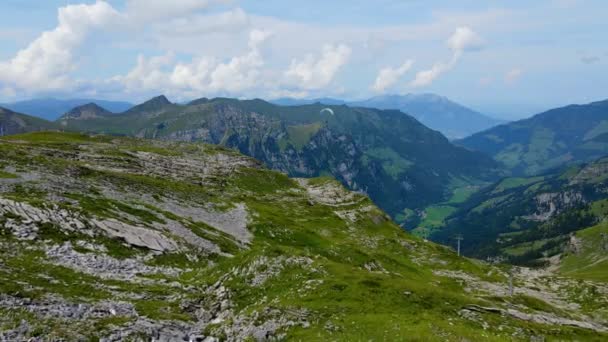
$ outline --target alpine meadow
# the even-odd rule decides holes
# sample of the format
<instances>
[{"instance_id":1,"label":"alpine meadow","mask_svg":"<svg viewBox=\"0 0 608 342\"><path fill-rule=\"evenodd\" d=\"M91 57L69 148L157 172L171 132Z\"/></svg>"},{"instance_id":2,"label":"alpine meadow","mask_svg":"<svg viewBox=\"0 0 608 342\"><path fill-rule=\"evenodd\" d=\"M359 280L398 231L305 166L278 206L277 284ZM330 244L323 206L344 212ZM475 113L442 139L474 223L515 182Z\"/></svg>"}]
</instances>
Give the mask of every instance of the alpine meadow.
<instances>
[{"instance_id":1,"label":"alpine meadow","mask_svg":"<svg viewBox=\"0 0 608 342\"><path fill-rule=\"evenodd\" d=\"M564 1L359 1L305 2L225 0L88 0L62 1L6 0L0 8L0 341L200 342L241 341L608 341L608 95L607 2L596 0Z\"/></svg>"}]
</instances>

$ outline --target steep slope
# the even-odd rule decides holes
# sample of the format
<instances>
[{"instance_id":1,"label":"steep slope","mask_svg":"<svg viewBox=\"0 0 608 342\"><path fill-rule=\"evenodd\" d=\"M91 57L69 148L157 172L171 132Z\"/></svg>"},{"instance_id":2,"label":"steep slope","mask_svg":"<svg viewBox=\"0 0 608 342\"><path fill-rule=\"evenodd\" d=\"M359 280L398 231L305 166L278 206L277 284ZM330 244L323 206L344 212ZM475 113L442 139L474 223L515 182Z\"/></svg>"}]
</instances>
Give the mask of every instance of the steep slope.
<instances>
[{"instance_id":1,"label":"steep slope","mask_svg":"<svg viewBox=\"0 0 608 342\"><path fill-rule=\"evenodd\" d=\"M439 131L447 137L451 139L460 139L495 126L499 125L502 121L484 115L471 109L454 102L445 97L432 94L409 94L405 95L387 95L374 97L363 101L351 102L348 104L354 106L369 107L383 109L396 109L413 116L426 126Z\"/></svg>"},{"instance_id":2,"label":"steep slope","mask_svg":"<svg viewBox=\"0 0 608 342\"><path fill-rule=\"evenodd\" d=\"M57 119L61 116L75 107L81 106L90 103L94 103L114 113L124 112L133 106L132 104L126 102L116 101L110 101L94 99L59 99L47 98L45 99L35 99L11 103L0 105L11 110L34 116L47 120L52 121Z\"/></svg>"},{"instance_id":3,"label":"steep slope","mask_svg":"<svg viewBox=\"0 0 608 342\"><path fill-rule=\"evenodd\" d=\"M13 112L10 110L0 107L0 136L22 133L34 131L46 130L53 129L57 127L54 123L49 122L45 120L23 114Z\"/></svg>"},{"instance_id":4,"label":"steep slope","mask_svg":"<svg viewBox=\"0 0 608 342\"><path fill-rule=\"evenodd\" d=\"M572 234L601 222L608 217L608 159L602 159L595 162L581 166L570 167L565 170L526 178L507 178L489 187L474 195L459 208L447 221L447 227L437 231L432 237L436 241L447 242L459 233L465 237L462 246L465 254L478 257L500 257L516 263L533 264L551 262L550 257L568 250Z\"/></svg>"},{"instance_id":5,"label":"steep slope","mask_svg":"<svg viewBox=\"0 0 608 342\"><path fill-rule=\"evenodd\" d=\"M395 218L406 208L417 208L438 202L450 196L454 187L496 177L495 163L489 158L454 146L438 132L430 130L411 117L398 111L357 108L316 104L303 106L281 107L259 100L240 101L232 99L201 99L184 106L172 104L164 97L159 97L131 109L122 115L84 120L63 120L62 124L68 129L184 141L203 141L235 148L241 152L260 160L270 167L298 177L311 177L330 174L353 190L363 191Z\"/></svg>"},{"instance_id":6,"label":"steep slope","mask_svg":"<svg viewBox=\"0 0 608 342\"><path fill-rule=\"evenodd\" d=\"M559 273L563 275L580 279L608 282L608 225L604 222L593 227L578 231L571 236L566 250L562 256L558 266Z\"/></svg>"},{"instance_id":7,"label":"steep slope","mask_svg":"<svg viewBox=\"0 0 608 342\"><path fill-rule=\"evenodd\" d=\"M328 179L297 180L261 168L259 163L235 152L215 146L60 133L39 133L0 138L2 170L7 176L0 178L0 245L0 340L46 339L51 340L165 341L322 340L423 340L427 341L565 339L606 340L606 297L588 298L592 291L608 291L604 284L571 282L564 278L526 276L530 271L515 272L515 296L508 296L506 273L500 269L461 258L445 248L409 236L362 195L346 191L337 183ZM577 290L575 296L564 289Z\"/></svg>"},{"instance_id":8,"label":"steep slope","mask_svg":"<svg viewBox=\"0 0 608 342\"><path fill-rule=\"evenodd\" d=\"M517 175L533 175L568 163L593 160L608 154L608 100L582 105L572 105L547 111L531 118L499 126L456 142L473 150L480 151L492 156L498 161L503 163Z\"/></svg>"}]
</instances>

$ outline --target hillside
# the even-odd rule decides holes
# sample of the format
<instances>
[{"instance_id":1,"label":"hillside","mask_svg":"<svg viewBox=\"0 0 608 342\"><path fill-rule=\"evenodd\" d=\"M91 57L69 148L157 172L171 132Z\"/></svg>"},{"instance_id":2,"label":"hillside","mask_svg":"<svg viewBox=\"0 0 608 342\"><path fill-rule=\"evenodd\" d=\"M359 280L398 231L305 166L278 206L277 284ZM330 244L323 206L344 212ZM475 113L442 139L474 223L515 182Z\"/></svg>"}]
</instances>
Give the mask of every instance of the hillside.
<instances>
[{"instance_id":1,"label":"hillside","mask_svg":"<svg viewBox=\"0 0 608 342\"><path fill-rule=\"evenodd\" d=\"M474 135L459 141L457 143L470 149L482 152L492 156L496 160L502 163L516 175L532 175L573 162L589 161L608 155L608 100L582 105L572 105L547 111L531 118L502 125Z\"/></svg>"},{"instance_id":2,"label":"hillside","mask_svg":"<svg viewBox=\"0 0 608 342\"><path fill-rule=\"evenodd\" d=\"M398 111L315 104L300 106L281 107L261 100L209 99L196 100L187 105L172 104L163 95L133 108L121 115L77 120L66 118L59 122L68 130L108 133L180 141L202 141L234 148L263 162L270 167L297 177L311 177L331 175L353 190L364 192L393 217L404 218L404 208L415 209L450 198L455 188L497 178L496 163L484 156L453 145L439 133L426 127L410 116Z\"/></svg>"},{"instance_id":3,"label":"hillside","mask_svg":"<svg viewBox=\"0 0 608 342\"><path fill-rule=\"evenodd\" d=\"M83 120L102 117L106 116L115 115L107 110L101 107L94 103L89 103L84 105L76 107L72 109L63 115L59 119L60 121L65 120Z\"/></svg>"},{"instance_id":4,"label":"hillside","mask_svg":"<svg viewBox=\"0 0 608 342\"><path fill-rule=\"evenodd\" d=\"M0 340L54 339L61 340L195 340L199 341L288 340L420 340L429 341L562 339L601 340L607 338L607 297L588 294L608 291L603 283L571 281L567 278L535 277L527 269L516 269L513 296L508 295L507 275L502 269L462 258L443 247L410 236L391 221L364 196L349 192L330 179L291 179L233 151L216 146L61 133L38 133L0 138L2 173L0 192L0 211L3 222L0 231Z\"/></svg>"},{"instance_id":5,"label":"hillside","mask_svg":"<svg viewBox=\"0 0 608 342\"><path fill-rule=\"evenodd\" d=\"M405 95L389 95L373 97L363 101L350 102L348 105L384 109L396 109L413 116L426 126L439 131L447 137L451 139L461 139L473 134L501 124L504 121L489 117L457 103L445 97L432 94L409 94Z\"/></svg>"},{"instance_id":6,"label":"hillside","mask_svg":"<svg viewBox=\"0 0 608 342\"><path fill-rule=\"evenodd\" d=\"M561 171L549 173L534 177L520 178L507 178L475 194L447 219L446 227L438 228L431 237L435 240L449 243L452 238L458 234L464 235L463 250L466 255L483 258L488 257L499 257L515 263L535 264L551 262L550 257L557 255L569 250L570 242L579 231L604 221L608 216L608 159L603 159L580 166L573 166Z\"/></svg>"},{"instance_id":7,"label":"hillside","mask_svg":"<svg viewBox=\"0 0 608 342\"><path fill-rule=\"evenodd\" d=\"M44 98L42 99L34 99L10 103L0 105L1 106L17 112L23 113L51 121L58 119L62 115L76 107L82 106L90 103L94 103L99 106L104 108L111 112L118 113L126 111L134 105L126 102L116 101L110 101L95 99L64 99Z\"/></svg>"},{"instance_id":8,"label":"hillside","mask_svg":"<svg viewBox=\"0 0 608 342\"><path fill-rule=\"evenodd\" d=\"M14 112L10 110L0 107L0 136L36 131L54 129L58 127L55 124L42 119Z\"/></svg>"}]
</instances>

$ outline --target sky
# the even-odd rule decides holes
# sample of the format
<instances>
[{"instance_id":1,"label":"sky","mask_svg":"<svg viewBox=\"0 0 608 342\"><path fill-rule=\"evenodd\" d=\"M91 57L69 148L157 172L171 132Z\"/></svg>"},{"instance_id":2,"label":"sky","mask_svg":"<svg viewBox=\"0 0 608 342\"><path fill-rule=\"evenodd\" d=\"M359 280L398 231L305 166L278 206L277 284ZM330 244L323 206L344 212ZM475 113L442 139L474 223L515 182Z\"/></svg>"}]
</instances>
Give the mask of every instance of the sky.
<instances>
[{"instance_id":1,"label":"sky","mask_svg":"<svg viewBox=\"0 0 608 342\"><path fill-rule=\"evenodd\" d=\"M436 93L488 114L509 119L521 118L557 106L608 99L608 0L477 1L419 0L332 1L236 0L69 0L1 0L0 9L0 103L39 97L75 98L82 97L139 102L162 93L175 102L199 98L220 96L273 99L283 97L305 98L334 97L352 100L387 94Z\"/></svg>"}]
</instances>

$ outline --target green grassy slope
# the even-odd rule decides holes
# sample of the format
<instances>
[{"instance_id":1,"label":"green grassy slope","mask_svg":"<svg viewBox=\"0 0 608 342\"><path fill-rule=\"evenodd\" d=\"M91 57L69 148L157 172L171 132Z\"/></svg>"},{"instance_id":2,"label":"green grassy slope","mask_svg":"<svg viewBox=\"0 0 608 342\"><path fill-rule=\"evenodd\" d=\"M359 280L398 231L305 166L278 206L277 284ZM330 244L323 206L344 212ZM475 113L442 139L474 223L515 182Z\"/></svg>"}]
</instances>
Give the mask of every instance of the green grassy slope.
<instances>
[{"instance_id":1,"label":"green grassy slope","mask_svg":"<svg viewBox=\"0 0 608 342\"><path fill-rule=\"evenodd\" d=\"M14 112L4 108L0 107L0 133L3 135L7 135L16 134L34 131L57 129L58 127L56 124L39 118Z\"/></svg>"},{"instance_id":2,"label":"green grassy slope","mask_svg":"<svg viewBox=\"0 0 608 342\"><path fill-rule=\"evenodd\" d=\"M559 272L570 277L607 282L608 280L608 226L604 223L596 226L578 231L574 235L567 251L562 258L560 263Z\"/></svg>"},{"instance_id":3,"label":"green grassy slope","mask_svg":"<svg viewBox=\"0 0 608 342\"><path fill-rule=\"evenodd\" d=\"M582 105L572 105L547 111L531 118L502 125L473 135L457 142L462 145L473 150L480 151L492 156L511 170L516 175L534 175L569 163L590 161L608 154L608 100Z\"/></svg>"},{"instance_id":4,"label":"green grassy slope","mask_svg":"<svg viewBox=\"0 0 608 342\"><path fill-rule=\"evenodd\" d=\"M507 278L504 270L456 256L450 249L411 236L395 224L365 196L347 191L339 183L327 178L299 180L262 168L259 163L228 149L206 145L60 133L37 133L0 139L0 160L5 171L15 177L0 178L0 198L3 224L0 233L0 333L9 334L19 330L22 336L77 340L113 336L145 340L158 336L209 337L232 341L269 338L300 341L323 340L364 340L477 341L527 340L531 338L600 340L608 338L590 315L591 307L583 302L577 310L562 310L561 292L534 280L515 279L520 296L506 296ZM48 315L46 310L60 304L71 310L94 308L95 315ZM129 229L138 230L136 237L155 236L147 245L132 236L119 234ZM541 320L548 315L574 320L567 324ZM120 305L118 311L102 308ZM10 306L16 301L30 306ZM550 292L556 297L541 297Z\"/></svg>"}]
</instances>

